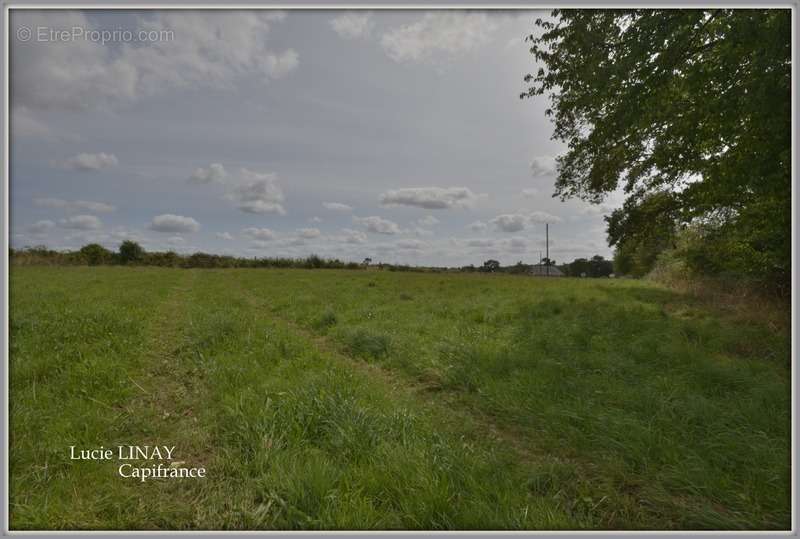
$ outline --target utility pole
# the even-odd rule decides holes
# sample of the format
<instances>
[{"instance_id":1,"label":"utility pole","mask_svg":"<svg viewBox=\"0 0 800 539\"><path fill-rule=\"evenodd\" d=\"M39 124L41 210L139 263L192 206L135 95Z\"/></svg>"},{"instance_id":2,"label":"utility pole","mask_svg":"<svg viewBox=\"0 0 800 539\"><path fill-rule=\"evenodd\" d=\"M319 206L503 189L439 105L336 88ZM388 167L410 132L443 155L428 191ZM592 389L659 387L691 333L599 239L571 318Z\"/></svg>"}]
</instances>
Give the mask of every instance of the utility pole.
<instances>
[{"instance_id":1,"label":"utility pole","mask_svg":"<svg viewBox=\"0 0 800 539\"><path fill-rule=\"evenodd\" d=\"M546 274L549 278L549 268L550 264L549 251L549 223L546 223L546 262L547 260L546 269Z\"/></svg>"}]
</instances>

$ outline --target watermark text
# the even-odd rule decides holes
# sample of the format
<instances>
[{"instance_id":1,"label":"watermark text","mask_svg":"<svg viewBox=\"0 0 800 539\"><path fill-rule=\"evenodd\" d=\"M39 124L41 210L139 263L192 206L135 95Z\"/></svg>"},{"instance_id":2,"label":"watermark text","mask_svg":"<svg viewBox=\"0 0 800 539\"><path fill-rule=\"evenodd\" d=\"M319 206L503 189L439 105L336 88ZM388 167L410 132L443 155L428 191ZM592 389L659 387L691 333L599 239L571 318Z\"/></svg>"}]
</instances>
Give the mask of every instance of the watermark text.
<instances>
[{"instance_id":1,"label":"watermark text","mask_svg":"<svg viewBox=\"0 0 800 539\"><path fill-rule=\"evenodd\" d=\"M80 41L104 44L109 43L136 43L159 42L169 42L174 40L174 31L169 29L153 30L134 30L122 28L110 29L97 29L80 26L74 26L70 28L57 28L46 26L31 27L27 26L18 26L16 33L17 40L23 42L60 43L80 42Z\"/></svg>"}]
</instances>

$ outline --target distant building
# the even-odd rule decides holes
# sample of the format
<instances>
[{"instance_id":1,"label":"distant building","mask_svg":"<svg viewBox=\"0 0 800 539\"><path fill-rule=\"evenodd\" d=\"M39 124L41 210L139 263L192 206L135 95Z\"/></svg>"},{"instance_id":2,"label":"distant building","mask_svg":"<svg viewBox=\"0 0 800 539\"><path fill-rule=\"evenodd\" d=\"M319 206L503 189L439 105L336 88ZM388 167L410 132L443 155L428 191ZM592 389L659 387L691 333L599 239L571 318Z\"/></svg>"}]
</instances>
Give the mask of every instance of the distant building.
<instances>
[{"instance_id":1,"label":"distant building","mask_svg":"<svg viewBox=\"0 0 800 539\"><path fill-rule=\"evenodd\" d=\"M564 273L555 266L551 265L549 267L543 264L535 264L530 267L528 274L533 276L552 277L564 277Z\"/></svg>"}]
</instances>

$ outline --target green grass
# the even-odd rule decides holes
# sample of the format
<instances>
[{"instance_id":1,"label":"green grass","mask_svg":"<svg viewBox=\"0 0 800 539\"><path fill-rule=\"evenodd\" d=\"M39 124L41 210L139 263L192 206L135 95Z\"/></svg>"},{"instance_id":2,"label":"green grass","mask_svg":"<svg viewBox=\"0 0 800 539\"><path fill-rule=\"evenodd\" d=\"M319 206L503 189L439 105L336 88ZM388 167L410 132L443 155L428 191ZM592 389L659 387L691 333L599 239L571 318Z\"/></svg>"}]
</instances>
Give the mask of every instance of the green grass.
<instances>
[{"instance_id":1,"label":"green grass","mask_svg":"<svg viewBox=\"0 0 800 539\"><path fill-rule=\"evenodd\" d=\"M11 529L788 529L790 525L790 337L751 320L747 324L688 297L644 282L324 270L194 270L104 267L87 268L16 267L10 272ZM207 479L136 482L116 476L117 462L70 462L68 446L177 445L177 459L209 469Z\"/></svg>"}]
</instances>

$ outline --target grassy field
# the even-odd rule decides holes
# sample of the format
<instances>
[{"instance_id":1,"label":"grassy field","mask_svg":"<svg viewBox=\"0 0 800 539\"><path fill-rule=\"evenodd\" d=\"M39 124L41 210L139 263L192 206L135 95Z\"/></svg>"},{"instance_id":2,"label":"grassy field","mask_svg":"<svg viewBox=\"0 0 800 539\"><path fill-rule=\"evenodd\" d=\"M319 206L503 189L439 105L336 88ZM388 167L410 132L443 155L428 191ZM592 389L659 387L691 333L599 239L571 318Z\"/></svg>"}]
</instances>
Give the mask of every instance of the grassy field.
<instances>
[{"instance_id":1,"label":"grassy field","mask_svg":"<svg viewBox=\"0 0 800 539\"><path fill-rule=\"evenodd\" d=\"M754 317L743 319L677 293L640 281L545 279L475 274L436 274L319 270L197 270L107 267L13 267L10 286L10 520L12 529L784 529L790 528L790 357L788 333ZM176 459L209 470L205 479L135 481L117 476L118 461L71 461L68 447L112 447L120 444L176 446Z\"/></svg>"}]
</instances>

